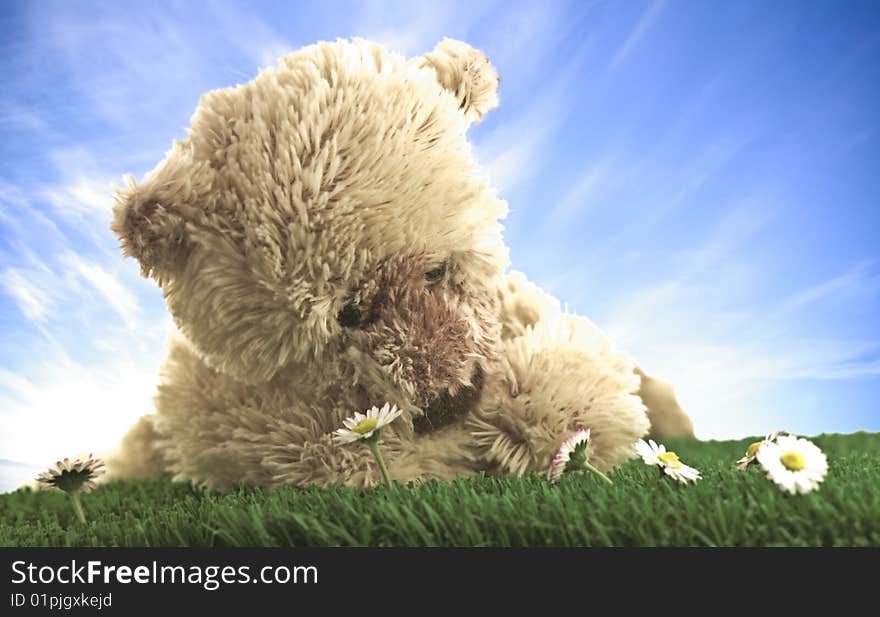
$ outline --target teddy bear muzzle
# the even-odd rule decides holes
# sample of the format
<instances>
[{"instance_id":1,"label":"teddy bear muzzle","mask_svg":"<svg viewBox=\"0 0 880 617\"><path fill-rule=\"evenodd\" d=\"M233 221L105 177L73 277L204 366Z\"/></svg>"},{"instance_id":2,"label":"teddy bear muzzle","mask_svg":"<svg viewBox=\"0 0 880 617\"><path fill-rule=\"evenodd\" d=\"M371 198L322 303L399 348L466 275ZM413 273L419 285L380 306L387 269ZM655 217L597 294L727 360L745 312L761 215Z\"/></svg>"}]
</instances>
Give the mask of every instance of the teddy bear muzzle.
<instances>
[{"instance_id":1,"label":"teddy bear muzzle","mask_svg":"<svg viewBox=\"0 0 880 617\"><path fill-rule=\"evenodd\" d=\"M465 297L460 296L451 290L425 289L424 272L417 283L382 287L395 291L377 294L362 317L359 333L366 346L366 353L374 359L393 386L415 406L425 408L445 397L456 396L460 391L474 386L475 376L491 350L486 345L494 338L489 334L494 322L487 311L485 315Z\"/></svg>"}]
</instances>

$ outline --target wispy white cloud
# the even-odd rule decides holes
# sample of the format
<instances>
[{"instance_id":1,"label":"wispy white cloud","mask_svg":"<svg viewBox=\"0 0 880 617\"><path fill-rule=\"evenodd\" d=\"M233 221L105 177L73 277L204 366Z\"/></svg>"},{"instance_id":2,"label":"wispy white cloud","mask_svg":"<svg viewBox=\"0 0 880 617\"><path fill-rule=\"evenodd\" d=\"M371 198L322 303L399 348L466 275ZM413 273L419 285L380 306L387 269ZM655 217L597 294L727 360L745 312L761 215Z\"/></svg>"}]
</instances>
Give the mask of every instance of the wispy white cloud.
<instances>
[{"instance_id":1,"label":"wispy white cloud","mask_svg":"<svg viewBox=\"0 0 880 617\"><path fill-rule=\"evenodd\" d=\"M90 106L90 113L118 126L132 129L139 128L145 117L151 117L179 99L180 94L188 92L188 84L199 79L199 64L192 45L192 35L183 28L170 11L156 11L134 15L103 10L93 10L88 14L63 5L55 5L52 11L34 10L30 27L37 32L58 61L63 63L69 83ZM95 71L95 58L101 58L102 71ZM132 22L138 23L140 27L130 27ZM126 36L118 36L123 30Z\"/></svg>"},{"instance_id":2,"label":"wispy white cloud","mask_svg":"<svg viewBox=\"0 0 880 617\"><path fill-rule=\"evenodd\" d=\"M612 57L608 65L609 70L615 69L637 48L643 38L650 30L662 13L665 4L663 0L656 0L641 15L627 37Z\"/></svg>"},{"instance_id":3,"label":"wispy white cloud","mask_svg":"<svg viewBox=\"0 0 880 617\"><path fill-rule=\"evenodd\" d=\"M33 110L9 101L0 101L0 127L7 129L23 129L38 132L44 134L53 133L49 123L43 116Z\"/></svg>"},{"instance_id":4,"label":"wispy white cloud","mask_svg":"<svg viewBox=\"0 0 880 617\"><path fill-rule=\"evenodd\" d=\"M212 60L196 51L191 34L172 14L159 11L134 18L142 27L131 27L129 16L104 9L75 15L63 5L54 10L32 10L32 29L41 42L38 53L62 67L80 116L104 130L75 139L54 130L39 112L27 113L8 98L0 112L0 128L30 131L37 143L46 143L41 172L34 177L0 178L0 301L10 308L10 323L4 325L3 361L0 368L0 457L40 465L85 449L104 454L114 448L136 417L151 411L165 340L172 326L155 285L138 277L135 263L123 259L108 225L118 177L136 158L151 166L162 152L138 153L129 146L151 136L150 124L169 109L187 118L196 100L187 93L204 81L203 70ZM128 135L125 148L107 141L108 124ZM274 42L254 32L252 54ZM94 58L100 58L101 70L95 70Z\"/></svg>"},{"instance_id":5,"label":"wispy white cloud","mask_svg":"<svg viewBox=\"0 0 880 617\"><path fill-rule=\"evenodd\" d=\"M494 27L480 32L491 61L498 67L504 69L503 84L524 83L527 76L534 73L554 69L561 59L554 47L570 33L577 32L578 38L594 35L585 33L585 29L564 14L562 5L555 3L523 3L515 5L506 1L495 5L491 18ZM484 16L476 13L470 23L478 23ZM462 35L467 40L469 34L469 27ZM582 8L589 10L590 6L584 2Z\"/></svg>"},{"instance_id":6,"label":"wispy white cloud","mask_svg":"<svg viewBox=\"0 0 880 617\"><path fill-rule=\"evenodd\" d=\"M661 172L667 178L659 181L655 178L659 171L656 164L643 160L634 163L624 172L626 181L637 186L641 184L654 187L653 193L640 196L639 201L630 207L639 211L628 224L593 245L584 260L594 269L613 262L623 246L630 246L639 239L641 234L653 234L661 230L665 221L685 207L691 206L701 190L755 139L753 134L742 134L732 138L725 138L709 145L690 159L681 163L677 169ZM741 203L756 199L761 207L746 207L747 215L739 217L746 227L764 223L765 218L773 214L772 192L766 188L766 194L758 193L756 197L740 196ZM709 243L703 245L703 253L716 253L723 248ZM743 211L743 207L734 205L727 209L735 213ZM617 186L622 185L623 181L617 180ZM722 219L729 219L729 214ZM724 237L731 238L729 233Z\"/></svg>"},{"instance_id":7,"label":"wispy white cloud","mask_svg":"<svg viewBox=\"0 0 880 617\"><path fill-rule=\"evenodd\" d=\"M754 197L732 202L703 236L680 237L666 261L675 267L647 284L622 286L607 300L594 303L599 313L592 315L616 342L629 351L645 370L672 383L686 409L692 415L699 436L715 438L754 434L768 428L779 413L764 419L767 409L756 405L767 388L776 384L815 380L844 380L880 376L880 340L849 333L839 325L857 319L856 310L880 298L880 279L872 261L858 262L838 274L784 293L766 285L765 269L749 252L756 237L777 225L784 208L772 191L756 191ZM577 268L549 282L567 291L561 294L582 304L587 293L594 297L596 290L572 293L571 282ZM633 246L632 237L627 236L618 246Z\"/></svg>"},{"instance_id":8,"label":"wispy white cloud","mask_svg":"<svg viewBox=\"0 0 880 617\"><path fill-rule=\"evenodd\" d=\"M287 40L284 35L280 34L273 25L262 19L246 6L230 2L210 2L207 18L214 22L217 37L223 40L225 44L239 51L247 63L253 66L253 74L241 76L247 81L255 76L258 68L273 65L279 57L294 50L298 46L295 42Z\"/></svg>"},{"instance_id":9,"label":"wispy white cloud","mask_svg":"<svg viewBox=\"0 0 880 617\"><path fill-rule=\"evenodd\" d=\"M494 186L507 193L512 192L519 183L532 176L539 168L536 162L542 160L542 148L549 147L557 130L570 119L570 114L578 103L570 95L570 83L580 77L584 62L594 43L593 39L583 41L575 52L563 60L563 64L554 71L554 77L546 82L545 86L531 98L529 104L506 122L475 141L474 151ZM535 50L534 55L548 54L549 49Z\"/></svg>"},{"instance_id":10,"label":"wispy white cloud","mask_svg":"<svg viewBox=\"0 0 880 617\"><path fill-rule=\"evenodd\" d=\"M610 271L618 270L623 259L631 259L645 243L668 235L667 225L680 223L680 218L709 207L701 204L700 192L755 138L752 134L743 134L733 138L721 138L671 167L638 151L617 147L589 162L567 191L542 213L542 223L530 232L530 256L545 255L541 261L551 262L561 249L560 240L577 243L577 260L567 260L553 269L546 269L538 282L553 293L563 293L573 301L581 301L585 289L593 288L593 293L608 293L605 289L597 290L594 285ZM694 225L690 237L677 234L667 253L678 255L676 269L664 283L680 284L679 279L689 277L692 270L714 266L744 239L768 225L778 212L777 195L769 185L748 195L735 196L711 205L716 221L712 228L705 230ZM565 238L570 229L582 230L582 235L574 240ZM652 293L650 284L641 292ZM593 220L601 221L597 228Z\"/></svg>"},{"instance_id":11,"label":"wispy white cloud","mask_svg":"<svg viewBox=\"0 0 880 617\"><path fill-rule=\"evenodd\" d=\"M36 321L44 321L51 309L51 299L48 291L35 285L32 277L28 276L26 271L10 268L0 274L0 282L7 292L16 302L21 311L28 319Z\"/></svg>"},{"instance_id":12,"label":"wispy white cloud","mask_svg":"<svg viewBox=\"0 0 880 617\"><path fill-rule=\"evenodd\" d=\"M4 273L0 278L6 290L11 286L20 309L33 326L22 355L12 364L0 367L0 446L1 457L30 463L47 463L60 456L72 455L71 447L105 453L115 447L127 428L139 416L152 410L151 398L155 390L165 341L173 326L165 310L144 314L136 292L106 265L68 251L59 257L57 266L47 271L34 268L23 274L18 271Z\"/></svg>"},{"instance_id":13,"label":"wispy white cloud","mask_svg":"<svg viewBox=\"0 0 880 617\"><path fill-rule=\"evenodd\" d=\"M47 190L46 197L61 217L74 219L80 221L85 217L95 217L99 223L109 223L112 211L114 188L121 183L98 179L80 174L71 183L57 188L51 188Z\"/></svg>"},{"instance_id":14,"label":"wispy white cloud","mask_svg":"<svg viewBox=\"0 0 880 617\"><path fill-rule=\"evenodd\" d=\"M123 169L119 160L102 161L85 142L77 145L51 148L46 152L48 181L28 187L30 193L18 213L19 219L27 221L26 226L32 226L36 218L41 216L57 232L53 238L45 238L39 247L43 255L56 247L55 254L65 253L72 243L92 253L100 253L101 260L112 260L118 263L118 243L110 231L115 191L125 184Z\"/></svg>"},{"instance_id":15,"label":"wispy white cloud","mask_svg":"<svg viewBox=\"0 0 880 617\"><path fill-rule=\"evenodd\" d=\"M707 438L754 434L764 429L761 409L754 409L754 402L769 385L804 380L842 380L880 376L880 341L847 336L832 327L817 332L806 328L810 311L829 316L837 309L834 301L837 291L877 290L877 278L861 265L821 283L796 290L791 294L762 302L737 305L736 295L723 293L729 282L721 262L727 257L742 262L738 245L730 245L726 254L716 253L714 267L711 262L682 276L626 295L609 310L608 330L611 336L629 350L648 372L656 373L674 384L680 399L693 418L699 435Z\"/></svg>"},{"instance_id":16,"label":"wispy white cloud","mask_svg":"<svg viewBox=\"0 0 880 617\"><path fill-rule=\"evenodd\" d=\"M30 267L11 267L0 273L0 288L15 301L19 309L26 318L35 322L53 321L57 324L78 319L81 327L96 333L112 326L107 320L107 310L115 315L126 328L133 330L141 325L142 311L138 297L146 282L135 278L126 270L124 274L120 273L122 264L105 264L67 250L52 260L52 266L37 258L29 259Z\"/></svg>"},{"instance_id":17,"label":"wispy white cloud","mask_svg":"<svg viewBox=\"0 0 880 617\"><path fill-rule=\"evenodd\" d=\"M573 215L583 219L588 209L596 206L596 201L602 194L609 184L616 184L620 174L615 174L615 165L617 161L617 155L606 155L593 163L586 166L585 170L572 187L566 193L560 201L549 210L545 222L545 226L556 227L570 222Z\"/></svg>"},{"instance_id":18,"label":"wispy white cloud","mask_svg":"<svg viewBox=\"0 0 880 617\"><path fill-rule=\"evenodd\" d=\"M35 229L40 231L40 237L54 243L64 236L56 223L33 205L21 187L11 184L0 177L0 222L7 240L23 253L28 252L29 248L23 242Z\"/></svg>"},{"instance_id":19,"label":"wispy white cloud","mask_svg":"<svg viewBox=\"0 0 880 617\"><path fill-rule=\"evenodd\" d=\"M863 261L856 264L850 269L840 275L799 290L784 300L780 305L777 315L782 317L788 314L804 310L815 304L820 303L832 297L843 295L849 295L854 291L868 289L875 292L880 290L880 276L872 275L873 261Z\"/></svg>"},{"instance_id":20,"label":"wispy white cloud","mask_svg":"<svg viewBox=\"0 0 880 617\"><path fill-rule=\"evenodd\" d=\"M99 295L102 302L106 303L128 327L133 328L137 325L137 318L140 313L140 307L135 296L116 276L96 262L88 260L72 252L68 252L61 256L60 262L68 268L73 273L87 282Z\"/></svg>"},{"instance_id":21,"label":"wispy white cloud","mask_svg":"<svg viewBox=\"0 0 880 617\"><path fill-rule=\"evenodd\" d=\"M380 43L392 51L408 57L428 52L445 36L450 35L450 28L463 28L474 19L475 14L461 15L453 4L445 2L427 2L390 4L386 2L367 2L362 4L353 16L354 34ZM397 18L392 20L387 19L389 11L395 12ZM475 5L475 13L480 11L480 6Z\"/></svg>"},{"instance_id":22,"label":"wispy white cloud","mask_svg":"<svg viewBox=\"0 0 880 617\"><path fill-rule=\"evenodd\" d=\"M773 429L804 430L797 425L802 421L793 410L780 409L771 414L761 402L764 393L775 385L879 377L880 373L880 360L860 357L867 352L875 354L880 350L880 342L848 341L833 339L788 338L780 341L768 334L763 338L737 337L733 331L723 342L708 345L699 337L700 330L697 322L693 337L680 340L664 340L664 356L651 358L644 368L663 377L674 385L678 398L694 420L698 436L705 438L727 438L757 434ZM780 417L788 417L786 427L779 427Z\"/></svg>"},{"instance_id":23,"label":"wispy white cloud","mask_svg":"<svg viewBox=\"0 0 880 617\"><path fill-rule=\"evenodd\" d=\"M152 284L138 276L135 264L124 261L107 226L112 195L110 183L90 175L97 166L86 148L77 148L78 157L64 151L48 158L55 168L48 167L45 175L61 177L57 185L14 186L0 181L0 221L4 242L0 246L0 263L9 264L0 274L0 302L10 298L23 317L5 325L4 357L0 369L0 457L30 463L47 464L61 456L74 455L81 449L104 453L112 450L135 418L151 410L157 377L171 320L155 299L160 293ZM144 305L154 307L146 313Z\"/></svg>"}]
</instances>

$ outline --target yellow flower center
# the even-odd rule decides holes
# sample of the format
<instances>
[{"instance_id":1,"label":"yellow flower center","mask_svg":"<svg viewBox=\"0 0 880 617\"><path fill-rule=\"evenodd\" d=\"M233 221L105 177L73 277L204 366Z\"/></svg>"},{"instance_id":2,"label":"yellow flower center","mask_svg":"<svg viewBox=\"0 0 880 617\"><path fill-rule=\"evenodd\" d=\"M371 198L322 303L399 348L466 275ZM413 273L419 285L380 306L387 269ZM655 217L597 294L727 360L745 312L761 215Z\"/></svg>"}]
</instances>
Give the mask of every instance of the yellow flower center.
<instances>
[{"instance_id":1,"label":"yellow flower center","mask_svg":"<svg viewBox=\"0 0 880 617\"><path fill-rule=\"evenodd\" d=\"M356 424L351 430L359 434L366 434L376 429L378 422L378 418L365 418Z\"/></svg>"},{"instance_id":2,"label":"yellow flower center","mask_svg":"<svg viewBox=\"0 0 880 617\"><path fill-rule=\"evenodd\" d=\"M805 462L804 458L800 453L793 451L789 451L781 454L780 460L785 467L787 469L791 471L799 471L805 468Z\"/></svg>"},{"instance_id":3,"label":"yellow flower center","mask_svg":"<svg viewBox=\"0 0 880 617\"><path fill-rule=\"evenodd\" d=\"M754 457L759 449L763 443L763 441L758 441L749 445L746 453L746 457L750 458Z\"/></svg>"},{"instance_id":4,"label":"yellow flower center","mask_svg":"<svg viewBox=\"0 0 880 617\"><path fill-rule=\"evenodd\" d=\"M658 455L658 459L667 465L673 467L671 468L677 469L681 467L681 464L677 455L675 452L669 451Z\"/></svg>"}]
</instances>

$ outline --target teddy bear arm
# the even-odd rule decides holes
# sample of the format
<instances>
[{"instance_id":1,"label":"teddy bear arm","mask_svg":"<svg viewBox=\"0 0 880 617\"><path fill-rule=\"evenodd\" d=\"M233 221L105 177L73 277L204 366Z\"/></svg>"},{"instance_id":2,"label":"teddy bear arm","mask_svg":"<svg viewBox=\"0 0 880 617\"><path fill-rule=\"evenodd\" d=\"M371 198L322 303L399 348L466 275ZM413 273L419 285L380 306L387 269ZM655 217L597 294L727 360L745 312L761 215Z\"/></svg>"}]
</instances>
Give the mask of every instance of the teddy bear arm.
<instances>
[{"instance_id":1,"label":"teddy bear arm","mask_svg":"<svg viewBox=\"0 0 880 617\"><path fill-rule=\"evenodd\" d=\"M563 318L561 308L557 300L529 281L524 274L514 271L504 276L498 291L503 339L511 339L524 335L529 328L533 328L541 322L552 322ZM647 408L651 429L651 435L656 438L677 437L694 437L692 421L681 406L671 385L644 372L641 367L633 364L633 369L640 379L638 394ZM598 332L598 328L586 319L568 315L567 320L575 324L575 329L591 333Z\"/></svg>"},{"instance_id":2,"label":"teddy bear arm","mask_svg":"<svg viewBox=\"0 0 880 617\"><path fill-rule=\"evenodd\" d=\"M606 471L633 455L632 445L649 430L649 423L643 403L637 395L639 378L627 357L611 349L604 340L592 340L602 335L588 321L577 325L584 331L579 332L568 320L577 318L567 317L555 324L541 321L521 336L506 340L499 370L488 377L484 393L477 410L470 419L470 427L484 461L505 473L520 475L533 471L545 472L563 441L579 429L591 429L590 463Z\"/></svg>"}]
</instances>

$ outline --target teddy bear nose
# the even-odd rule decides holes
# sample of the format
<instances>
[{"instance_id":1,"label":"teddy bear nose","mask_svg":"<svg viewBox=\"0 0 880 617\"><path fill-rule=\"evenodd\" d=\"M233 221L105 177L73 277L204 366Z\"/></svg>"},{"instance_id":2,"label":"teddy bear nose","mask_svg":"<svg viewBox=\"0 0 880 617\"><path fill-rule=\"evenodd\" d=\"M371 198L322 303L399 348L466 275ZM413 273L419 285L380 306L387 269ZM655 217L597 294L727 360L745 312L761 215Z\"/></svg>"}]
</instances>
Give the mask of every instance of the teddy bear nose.
<instances>
[{"instance_id":1,"label":"teddy bear nose","mask_svg":"<svg viewBox=\"0 0 880 617\"><path fill-rule=\"evenodd\" d=\"M359 308L354 303L349 303L342 308L337 316L337 320L343 327L350 328L356 327L360 325L362 316Z\"/></svg>"}]
</instances>

